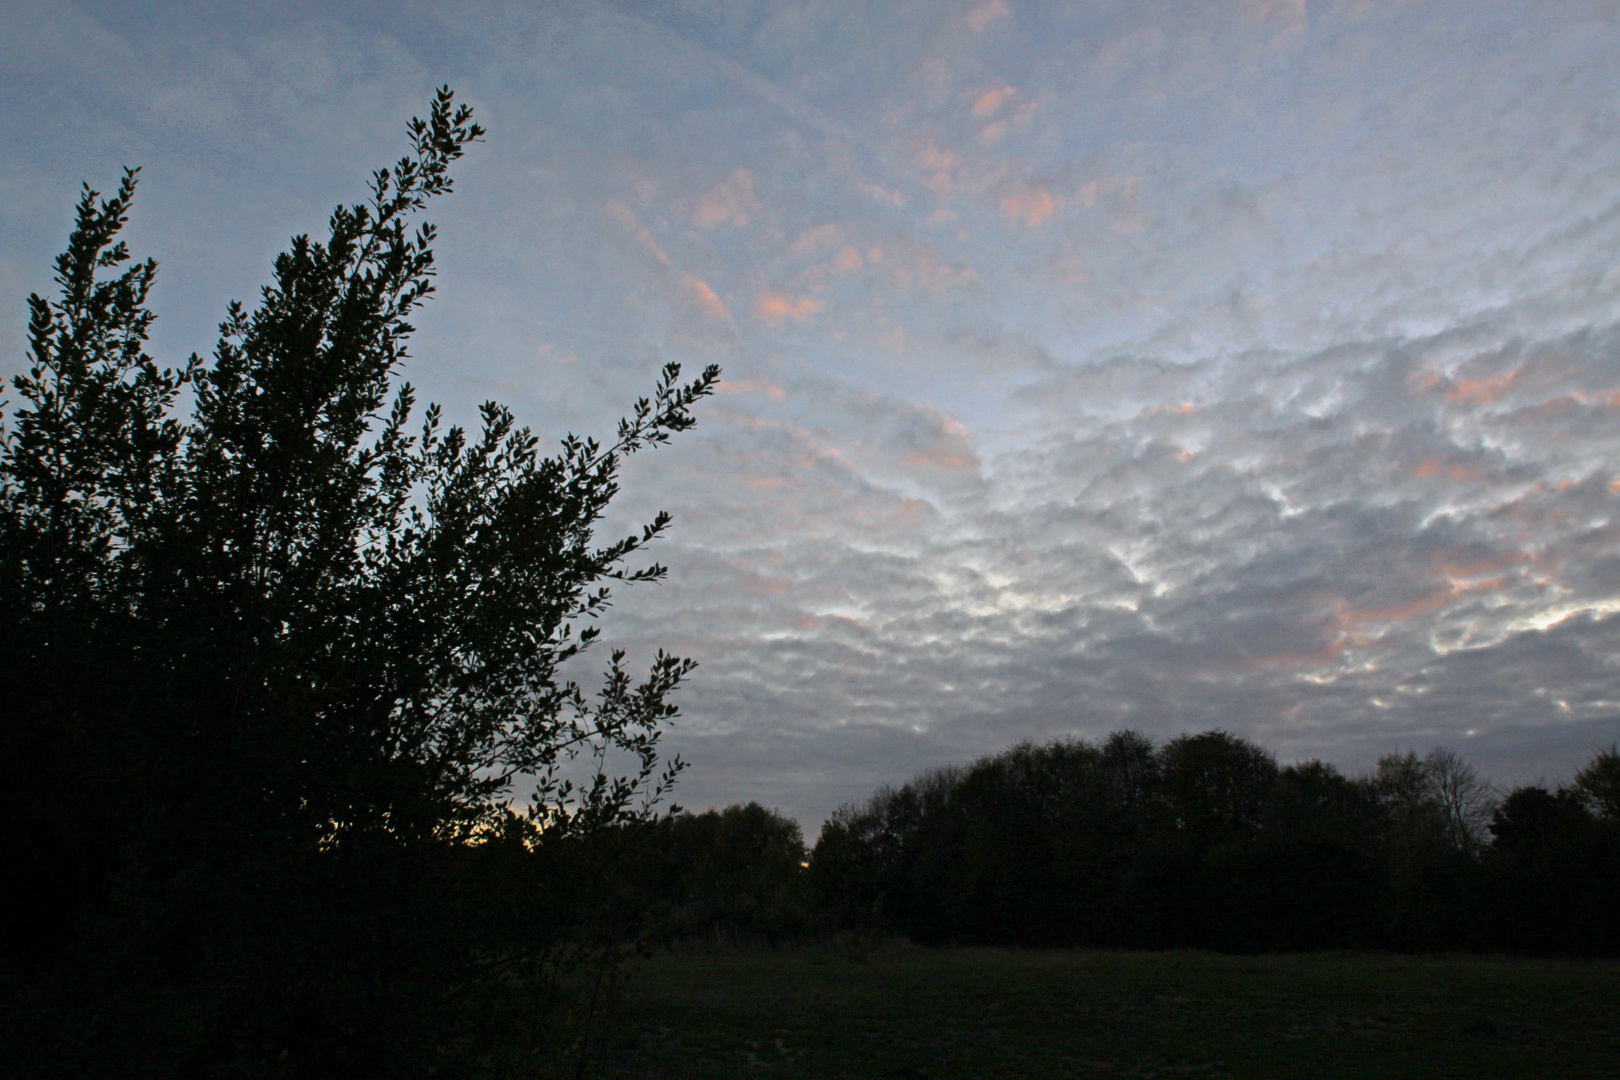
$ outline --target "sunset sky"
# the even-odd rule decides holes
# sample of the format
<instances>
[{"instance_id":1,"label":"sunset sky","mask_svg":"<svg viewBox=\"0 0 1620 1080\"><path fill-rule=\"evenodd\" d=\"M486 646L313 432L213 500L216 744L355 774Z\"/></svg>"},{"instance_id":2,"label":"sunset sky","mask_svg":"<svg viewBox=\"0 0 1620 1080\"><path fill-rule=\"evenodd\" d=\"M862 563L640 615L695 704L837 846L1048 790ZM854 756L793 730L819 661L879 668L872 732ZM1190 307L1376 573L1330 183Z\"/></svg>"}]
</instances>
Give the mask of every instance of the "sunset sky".
<instances>
[{"instance_id":1,"label":"sunset sky","mask_svg":"<svg viewBox=\"0 0 1620 1080\"><path fill-rule=\"evenodd\" d=\"M463 423L486 398L508 403L541 435L606 434L667 361L725 369L696 429L632 463L609 531L627 530L663 507L676 525L656 553L670 580L624 594L603 629L644 663L659 645L699 660L668 743L692 762L677 801L698 808L757 798L815 828L836 804L923 769L1035 740L1136 728L1158 738L1217 726L1258 739L1285 761L1317 756L1356 772L1387 751L1450 744L1500 783L1563 779L1620 730L1620 8L1613 1L1373 0L758 2L97 4L54 1L0 5L0 299L0 371L22 368L27 293L47 291L81 180L108 191L126 164L144 167L128 240L160 263L154 355L172 363L208 349L229 299L252 300L291 233L320 233L333 204L362 199L366 174L403 153L405 122L448 82L490 130L429 216L439 226L440 292L420 315L408 378Z\"/></svg>"}]
</instances>

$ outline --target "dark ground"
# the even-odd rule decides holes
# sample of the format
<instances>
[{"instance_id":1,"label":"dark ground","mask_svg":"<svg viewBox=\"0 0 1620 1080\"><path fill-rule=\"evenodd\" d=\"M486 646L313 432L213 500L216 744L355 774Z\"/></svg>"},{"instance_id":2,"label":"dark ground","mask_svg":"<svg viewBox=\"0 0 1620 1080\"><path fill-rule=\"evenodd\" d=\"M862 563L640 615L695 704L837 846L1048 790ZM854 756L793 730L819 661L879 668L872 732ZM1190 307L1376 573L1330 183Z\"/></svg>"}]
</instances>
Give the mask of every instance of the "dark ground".
<instances>
[{"instance_id":1,"label":"dark ground","mask_svg":"<svg viewBox=\"0 0 1620 1080\"><path fill-rule=\"evenodd\" d=\"M632 966L623 996L587 1075L646 1078L767 1077L823 1078L1158 1077L1620 1077L1620 962L1353 954L1240 956L1212 954L831 947L782 951L666 953Z\"/></svg>"}]
</instances>

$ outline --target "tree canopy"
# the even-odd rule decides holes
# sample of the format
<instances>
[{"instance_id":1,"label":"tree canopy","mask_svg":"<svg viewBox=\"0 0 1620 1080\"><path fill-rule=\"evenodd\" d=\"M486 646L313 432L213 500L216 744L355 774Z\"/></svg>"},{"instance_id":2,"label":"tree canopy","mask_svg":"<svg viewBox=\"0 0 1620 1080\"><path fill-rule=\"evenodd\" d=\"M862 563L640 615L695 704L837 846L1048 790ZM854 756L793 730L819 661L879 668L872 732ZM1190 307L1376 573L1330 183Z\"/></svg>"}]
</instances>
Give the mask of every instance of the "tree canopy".
<instances>
[{"instance_id":1,"label":"tree canopy","mask_svg":"<svg viewBox=\"0 0 1620 1080\"><path fill-rule=\"evenodd\" d=\"M1368 776L1350 778L1320 760L1280 766L1266 749L1226 731L1180 735L1158 746L1137 732L1116 732L1100 744L1074 740L1018 745L965 766L937 769L839 808L825 825L809 859L809 880L822 918L848 930L899 933L923 942L1216 948L1254 950L1372 947L1421 949L1480 948L1613 956L1618 947L1611 902L1620 879L1620 824L1610 810L1618 757L1613 750L1598 753L1567 788L1520 787L1501 799L1455 751L1386 754Z\"/></svg>"}]
</instances>

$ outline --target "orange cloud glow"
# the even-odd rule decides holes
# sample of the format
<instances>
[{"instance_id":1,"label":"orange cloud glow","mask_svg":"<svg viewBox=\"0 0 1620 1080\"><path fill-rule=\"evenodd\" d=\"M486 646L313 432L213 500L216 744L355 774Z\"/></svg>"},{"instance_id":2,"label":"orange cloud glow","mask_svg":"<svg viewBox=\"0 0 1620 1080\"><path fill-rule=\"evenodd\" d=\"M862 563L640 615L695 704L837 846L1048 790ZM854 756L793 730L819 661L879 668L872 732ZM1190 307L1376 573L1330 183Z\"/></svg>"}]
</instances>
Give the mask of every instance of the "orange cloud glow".
<instances>
[{"instance_id":1,"label":"orange cloud glow","mask_svg":"<svg viewBox=\"0 0 1620 1080\"><path fill-rule=\"evenodd\" d=\"M1474 404L1486 404L1496 401L1502 393L1518 379L1524 370L1520 367L1505 375L1489 378L1464 378L1456 380L1446 393L1446 399L1454 402Z\"/></svg>"},{"instance_id":2,"label":"orange cloud glow","mask_svg":"<svg viewBox=\"0 0 1620 1080\"><path fill-rule=\"evenodd\" d=\"M774 384L760 380L724 380L716 384L716 391L725 394L762 394L774 400L784 400L787 396L786 391Z\"/></svg>"},{"instance_id":3,"label":"orange cloud glow","mask_svg":"<svg viewBox=\"0 0 1620 1080\"><path fill-rule=\"evenodd\" d=\"M1338 619L1339 627L1344 628L1369 623L1398 622L1413 616L1436 610L1442 607L1456 595L1457 589L1449 587L1408 602L1382 607L1343 612Z\"/></svg>"},{"instance_id":4,"label":"orange cloud glow","mask_svg":"<svg viewBox=\"0 0 1620 1080\"><path fill-rule=\"evenodd\" d=\"M1435 591L1410 601L1381 607L1347 611L1340 601L1335 619L1340 634L1359 644L1367 639L1348 634L1349 628L1370 623L1382 624L1396 623L1441 609L1449 603L1470 593L1493 592L1509 586L1508 576L1501 573L1482 578L1478 574L1496 568L1488 565L1499 560L1482 560L1455 567L1468 572L1453 576L1448 573L1449 581ZM1528 560L1510 557L1499 561L1504 567Z\"/></svg>"},{"instance_id":5,"label":"orange cloud glow","mask_svg":"<svg viewBox=\"0 0 1620 1080\"><path fill-rule=\"evenodd\" d=\"M1314 649L1284 652L1249 658L1244 661L1246 667L1286 668L1305 668L1322 667L1340 660L1344 650L1343 640L1336 640Z\"/></svg>"},{"instance_id":6,"label":"orange cloud glow","mask_svg":"<svg viewBox=\"0 0 1620 1080\"><path fill-rule=\"evenodd\" d=\"M975 456L967 451L942 446L907 454L906 463L914 468L931 469L940 469L952 471L964 471L974 469L978 463Z\"/></svg>"},{"instance_id":7,"label":"orange cloud glow","mask_svg":"<svg viewBox=\"0 0 1620 1080\"><path fill-rule=\"evenodd\" d=\"M974 117L987 117L999 111L1006 102L1016 94L1016 89L1010 86L1002 86L985 90L975 99L971 112Z\"/></svg>"},{"instance_id":8,"label":"orange cloud glow","mask_svg":"<svg viewBox=\"0 0 1620 1080\"><path fill-rule=\"evenodd\" d=\"M1152 416L1157 415L1174 415L1183 416L1190 415L1196 411L1197 407L1193 402L1184 402L1174 406L1168 405L1152 407L1146 410L1146 415Z\"/></svg>"},{"instance_id":9,"label":"orange cloud glow","mask_svg":"<svg viewBox=\"0 0 1620 1080\"><path fill-rule=\"evenodd\" d=\"M752 215L759 213L764 206L755 193L751 174L745 169L737 169L723 182L710 191L699 204L693 216L694 224L706 229L725 223L741 226L748 223Z\"/></svg>"},{"instance_id":10,"label":"orange cloud glow","mask_svg":"<svg viewBox=\"0 0 1620 1080\"><path fill-rule=\"evenodd\" d=\"M1044 186L1033 184L1005 196L1001 199L1001 210L1004 216L1027 227L1039 226L1051 218L1057 209L1057 203L1053 196Z\"/></svg>"},{"instance_id":11,"label":"orange cloud glow","mask_svg":"<svg viewBox=\"0 0 1620 1080\"><path fill-rule=\"evenodd\" d=\"M1467 581L1495 575L1502 570L1535 562L1534 553L1520 551L1498 556L1480 557L1465 557L1443 556L1438 560L1441 572L1454 581Z\"/></svg>"},{"instance_id":12,"label":"orange cloud glow","mask_svg":"<svg viewBox=\"0 0 1620 1080\"><path fill-rule=\"evenodd\" d=\"M981 33L991 24L1004 18L1010 17L1012 13L1008 0L991 0L973 9L967 16L967 23L974 33Z\"/></svg>"},{"instance_id":13,"label":"orange cloud glow","mask_svg":"<svg viewBox=\"0 0 1620 1080\"><path fill-rule=\"evenodd\" d=\"M784 320L803 321L816 313L823 306L820 301L810 297L792 297L785 294L771 293L760 297L754 304L754 313L757 318L769 322L780 322Z\"/></svg>"},{"instance_id":14,"label":"orange cloud glow","mask_svg":"<svg viewBox=\"0 0 1620 1080\"><path fill-rule=\"evenodd\" d=\"M699 307L710 317L720 321L727 321L732 317L729 309L706 282L690 273L681 275L681 280Z\"/></svg>"},{"instance_id":15,"label":"orange cloud glow","mask_svg":"<svg viewBox=\"0 0 1620 1080\"><path fill-rule=\"evenodd\" d=\"M1455 483L1478 482L1487 478L1486 472L1480 467L1464 463L1454 463L1441 456L1431 456L1421 461L1412 470L1412 476L1419 478L1441 475Z\"/></svg>"}]
</instances>

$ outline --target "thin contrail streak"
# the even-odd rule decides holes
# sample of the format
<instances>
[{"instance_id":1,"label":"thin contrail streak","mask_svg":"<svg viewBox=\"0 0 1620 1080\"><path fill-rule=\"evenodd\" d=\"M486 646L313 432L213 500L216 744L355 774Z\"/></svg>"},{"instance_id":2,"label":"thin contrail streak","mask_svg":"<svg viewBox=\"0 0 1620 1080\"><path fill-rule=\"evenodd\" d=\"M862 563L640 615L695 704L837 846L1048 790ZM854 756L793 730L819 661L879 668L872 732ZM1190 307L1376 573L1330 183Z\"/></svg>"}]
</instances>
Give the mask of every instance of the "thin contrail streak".
<instances>
[{"instance_id":1,"label":"thin contrail streak","mask_svg":"<svg viewBox=\"0 0 1620 1080\"><path fill-rule=\"evenodd\" d=\"M883 146L863 133L730 59L657 22L604 3L597 6L610 21L651 33L664 43L702 64L712 68L753 96L797 122L830 137L859 148L875 160L889 178L917 191L921 186L912 169Z\"/></svg>"}]
</instances>

